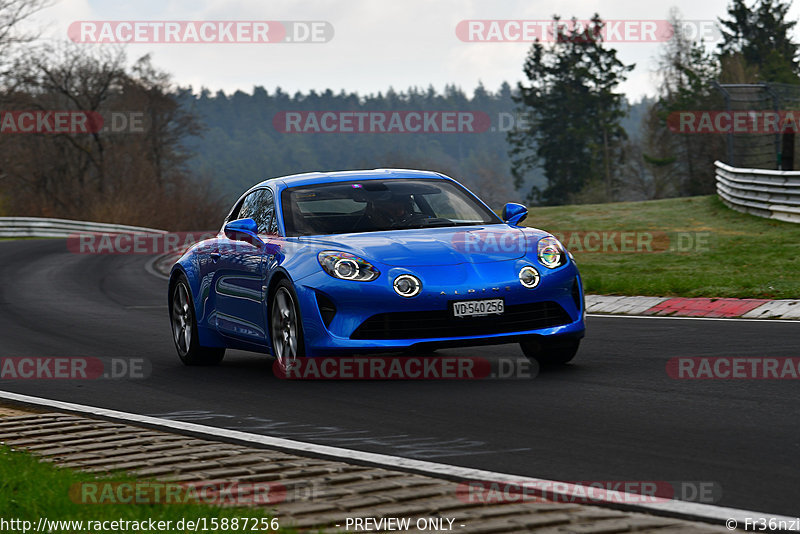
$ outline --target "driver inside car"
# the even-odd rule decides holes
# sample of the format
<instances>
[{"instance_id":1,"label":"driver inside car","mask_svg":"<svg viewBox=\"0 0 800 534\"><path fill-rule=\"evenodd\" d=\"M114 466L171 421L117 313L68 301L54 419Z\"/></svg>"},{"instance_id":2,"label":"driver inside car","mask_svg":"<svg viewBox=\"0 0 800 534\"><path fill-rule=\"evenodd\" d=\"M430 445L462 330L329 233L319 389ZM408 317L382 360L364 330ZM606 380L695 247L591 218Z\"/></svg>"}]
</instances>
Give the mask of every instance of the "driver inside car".
<instances>
[{"instance_id":1,"label":"driver inside car","mask_svg":"<svg viewBox=\"0 0 800 534\"><path fill-rule=\"evenodd\" d=\"M407 219L413 214L412 201L409 196L404 196L392 195L389 199L383 200L374 200L369 202L365 210L365 217L372 226L383 228L390 228Z\"/></svg>"}]
</instances>

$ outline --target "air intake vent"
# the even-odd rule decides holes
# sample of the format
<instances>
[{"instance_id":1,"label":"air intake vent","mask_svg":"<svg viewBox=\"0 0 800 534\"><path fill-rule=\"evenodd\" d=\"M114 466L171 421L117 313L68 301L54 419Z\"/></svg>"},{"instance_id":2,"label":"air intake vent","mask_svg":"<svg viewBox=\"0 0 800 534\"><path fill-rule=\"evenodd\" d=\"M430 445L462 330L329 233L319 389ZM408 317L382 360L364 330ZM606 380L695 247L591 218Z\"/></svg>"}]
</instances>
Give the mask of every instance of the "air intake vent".
<instances>
[{"instance_id":1,"label":"air intake vent","mask_svg":"<svg viewBox=\"0 0 800 534\"><path fill-rule=\"evenodd\" d=\"M336 313L336 307L330 298L320 292L316 292L316 297L319 310L326 328L329 327Z\"/></svg>"},{"instance_id":2,"label":"air intake vent","mask_svg":"<svg viewBox=\"0 0 800 534\"><path fill-rule=\"evenodd\" d=\"M374 315L359 326L350 337L354 339L395 339L450 338L518 332L569 324L572 320L565 310L556 302L547 301L520 305L506 306L503 315L456 318L452 317L449 311L393 312Z\"/></svg>"}]
</instances>

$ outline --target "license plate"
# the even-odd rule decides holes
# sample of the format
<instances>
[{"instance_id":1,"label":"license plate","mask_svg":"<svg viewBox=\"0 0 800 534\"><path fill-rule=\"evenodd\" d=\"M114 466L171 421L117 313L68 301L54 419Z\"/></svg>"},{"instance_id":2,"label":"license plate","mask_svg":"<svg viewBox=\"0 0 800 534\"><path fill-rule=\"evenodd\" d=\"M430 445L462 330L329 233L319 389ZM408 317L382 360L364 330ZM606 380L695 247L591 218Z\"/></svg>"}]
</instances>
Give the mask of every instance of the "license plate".
<instances>
[{"instance_id":1,"label":"license plate","mask_svg":"<svg viewBox=\"0 0 800 534\"><path fill-rule=\"evenodd\" d=\"M504 303L503 299L486 299L482 300L460 301L451 303L454 317L470 317L490 315L501 315L504 311Z\"/></svg>"}]
</instances>

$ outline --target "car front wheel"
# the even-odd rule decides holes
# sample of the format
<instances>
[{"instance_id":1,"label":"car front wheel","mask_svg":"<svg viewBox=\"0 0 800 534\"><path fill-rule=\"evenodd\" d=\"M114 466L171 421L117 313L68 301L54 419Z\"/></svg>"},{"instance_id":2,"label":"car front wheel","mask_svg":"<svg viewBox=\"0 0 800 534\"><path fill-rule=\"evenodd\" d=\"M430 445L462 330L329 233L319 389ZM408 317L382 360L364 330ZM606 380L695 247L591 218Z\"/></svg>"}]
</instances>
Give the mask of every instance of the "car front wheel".
<instances>
[{"instance_id":1,"label":"car front wheel","mask_svg":"<svg viewBox=\"0 0 800 534\"><path fill-rule=\"evenodd\" d=\"M276 287L271 301L270 312L270 329L273 353L281 370L285 372L293 367L298 359L305 356L305 351L300 312L297 303L296 295L292 286L287 280L281 280Z\"/></svg>"},{"instance_id":2,"label":"car front wheel","mask_svg":"<svg viewBox=\"0 0 800 534\"><path fill-rule=\"evenodd\" d=\"M194 312L194 308L188 284L184 276L180 276L174 287L171 299L170 316L175 346L181 361L186 365L215 365L221 362L225 354L225 348L209 347L202 347L199 342L197 323Z\"/></svg>"}]
</instances>

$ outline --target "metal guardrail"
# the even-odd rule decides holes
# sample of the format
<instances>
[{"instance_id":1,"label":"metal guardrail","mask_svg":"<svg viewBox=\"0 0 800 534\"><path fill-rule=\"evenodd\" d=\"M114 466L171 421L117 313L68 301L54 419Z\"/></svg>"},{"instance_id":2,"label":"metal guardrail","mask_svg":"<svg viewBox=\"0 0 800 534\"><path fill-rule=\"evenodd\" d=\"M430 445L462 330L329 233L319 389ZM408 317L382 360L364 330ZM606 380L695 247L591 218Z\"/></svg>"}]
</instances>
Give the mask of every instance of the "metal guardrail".
<instances>
[{"instance_id":1,"label":"metal guardrail","mask_svg":"<svg viewBox=\"0 0 800 534\"><path fill-rule=\"evenodd\" d=\"M80 221L61 219L30 217L0 217L0 237L32 237L63 238L82 233L126 234L133 233L166 233L166 231L142 227Z\"/></svg>"},{"instance_id":2,"label":"metal guardrail","mask_svg":"<svg viewBox=\"0 0 800 534\"><path fill-rule=\"evenodd\" d=\"M732 209L762 217L775 219L789 222L800 223L800 171L784 171L757 169L737 168L715 161L717 193L721 200Z\"/></svg>"}]
</instances>

